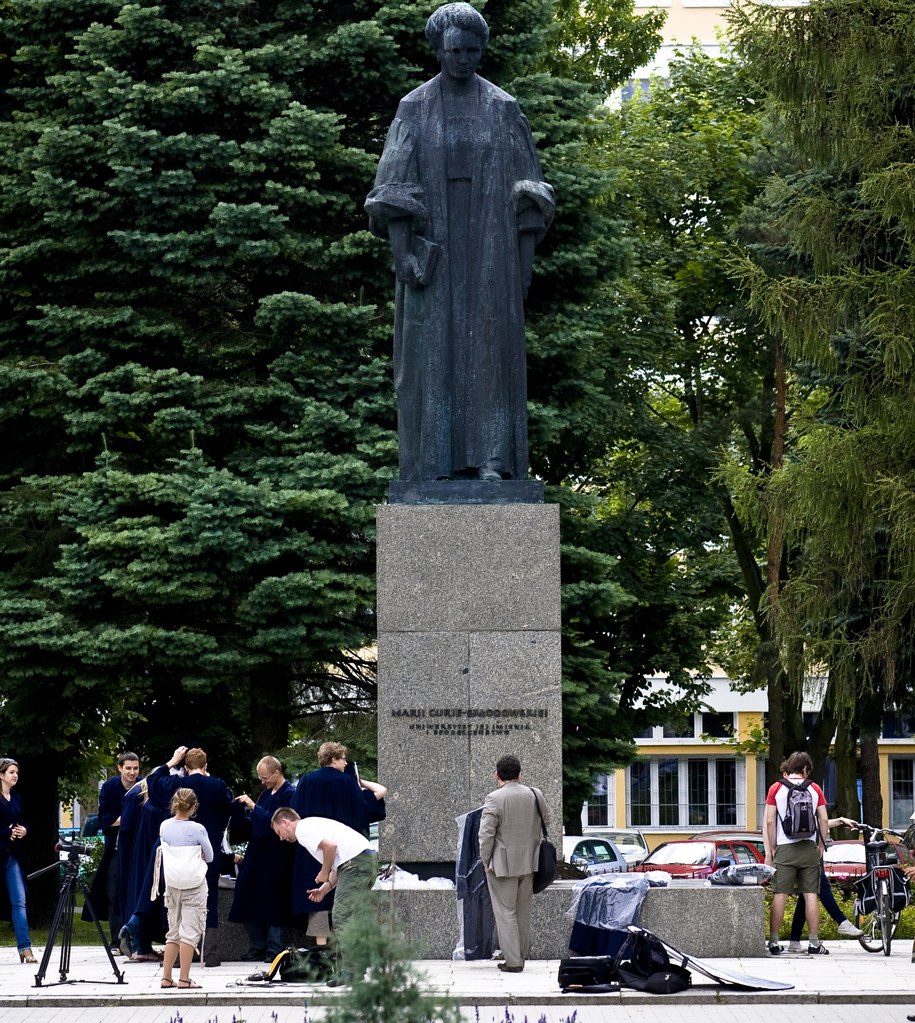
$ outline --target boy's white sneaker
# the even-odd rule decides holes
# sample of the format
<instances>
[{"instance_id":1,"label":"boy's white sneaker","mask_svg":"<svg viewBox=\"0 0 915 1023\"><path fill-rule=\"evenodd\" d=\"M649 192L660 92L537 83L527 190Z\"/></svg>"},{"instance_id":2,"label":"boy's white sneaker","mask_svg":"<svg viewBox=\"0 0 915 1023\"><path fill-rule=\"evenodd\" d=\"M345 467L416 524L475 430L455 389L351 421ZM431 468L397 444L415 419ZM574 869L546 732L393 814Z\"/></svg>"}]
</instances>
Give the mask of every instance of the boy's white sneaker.
<instances>
[{"instance_id":1,"label":"boy's white sneaker","mask_svg":"<svg viewBox=\"0 0 915 1023\"><path fill-rule=\"evenodd\" d=\"M847 919L838 925L838 933L843 936L850 937L858 937L863 933L861 929L857 927L848 920Z\"/></svg>"}]
</instances>

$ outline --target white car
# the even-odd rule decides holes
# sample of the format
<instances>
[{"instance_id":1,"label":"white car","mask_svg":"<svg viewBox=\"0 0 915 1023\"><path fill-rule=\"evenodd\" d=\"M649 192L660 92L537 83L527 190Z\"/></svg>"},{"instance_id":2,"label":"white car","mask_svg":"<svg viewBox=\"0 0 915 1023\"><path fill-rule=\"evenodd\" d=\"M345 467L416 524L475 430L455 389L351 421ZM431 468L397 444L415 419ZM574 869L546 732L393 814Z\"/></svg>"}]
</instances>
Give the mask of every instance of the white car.
<instances>
[{"instance_id":1,"label":"white car","mask_svg":"<svg viewBox=\"0 0 915 1023\"><path fill-rule=\"evenodd\" d=\"M563 836L562 854L565 861L591 875L627 872L628 865L622 851L612 842L602 837L594 836Z\"/></svg>"},{"instance_id":2,"label":"white car","mask_svg":"<svg viewBox=\"0 0 915 1023\"><path fill-rule=\"evenodd\" d=\"M636 829L612 829L602 828L589 833L588 837L601 838L609 841L621 852L630 867L637 865L647 857L650 851L646 840L642 832Z\"/></svg>"}]
</instances>

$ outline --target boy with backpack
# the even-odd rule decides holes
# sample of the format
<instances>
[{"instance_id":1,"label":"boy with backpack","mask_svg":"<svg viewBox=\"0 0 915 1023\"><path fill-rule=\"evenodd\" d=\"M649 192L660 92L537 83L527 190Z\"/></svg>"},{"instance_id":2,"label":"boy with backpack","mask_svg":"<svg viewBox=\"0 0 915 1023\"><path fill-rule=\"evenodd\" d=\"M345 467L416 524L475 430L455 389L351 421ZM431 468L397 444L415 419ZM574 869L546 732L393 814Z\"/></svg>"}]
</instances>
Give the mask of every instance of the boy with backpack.
<instances>
[{"instance_id":1,"label":"boy with backpack","mask_svg":"<svg viewBox=\"0 0 915 1023\"><path fill-rule=\"evenodd\" d=\"M821 857L828 831L826 800L821 788L807 777L814 766L807 752L795 752L790 755L782 766L783 778L772 785L767 793L765 823L763 834L766 853L765 863L775 866L768 946L770 955L779 955L782 950L778 938L788 895L795 892L804 899L809 935L808 953L812 955L829 954L817 937L820 915L818 897L820 883Z\"/></svg>"}]
</instances>

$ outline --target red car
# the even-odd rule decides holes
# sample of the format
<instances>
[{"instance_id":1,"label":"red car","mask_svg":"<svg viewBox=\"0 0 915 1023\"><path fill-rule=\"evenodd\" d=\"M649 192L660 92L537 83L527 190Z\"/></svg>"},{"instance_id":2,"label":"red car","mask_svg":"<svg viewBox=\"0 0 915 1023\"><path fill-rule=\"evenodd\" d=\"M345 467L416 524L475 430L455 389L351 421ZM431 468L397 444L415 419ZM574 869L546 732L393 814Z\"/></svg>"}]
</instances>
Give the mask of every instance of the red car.
<instances>
[{"instance_id":1,"label":"red car","mask_svg":"<svg viewBox=\"0 0 915 1023\"><path fill-rule=\"evenodd\" d=\"M860 877L865 874L865 852L863 840L836 840L825 850L823 858L824 871L830 880L839 882ZM894 846L900 864L906 866L915 865L915 859L908 849L900 844Z\"/></svg>"},{"instance_id":2,"label":"red car","mask_svg":"<svg viewBox=\"0 0 915 1023\"><path fill-rule=\"evenodd\" d=\"M677 878L701 879L707 877L721 866L750 863L764 863L764 858L752 844L746 841L708 840L669 841L660 845L640 864L631 869L636 872L656 870L664 871Z\"/></svg>"}]
</instances>

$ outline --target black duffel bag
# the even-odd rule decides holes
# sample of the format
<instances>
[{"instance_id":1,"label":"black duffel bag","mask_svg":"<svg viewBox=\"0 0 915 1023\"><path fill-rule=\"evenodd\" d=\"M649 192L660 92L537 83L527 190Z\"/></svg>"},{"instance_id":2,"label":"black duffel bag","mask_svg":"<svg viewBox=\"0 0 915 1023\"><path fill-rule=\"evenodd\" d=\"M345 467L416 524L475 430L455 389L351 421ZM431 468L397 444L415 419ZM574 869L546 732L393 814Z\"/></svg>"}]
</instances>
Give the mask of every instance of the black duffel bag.
<instances>
[{"instance_id":1,"label":"black duffel bag","mask_svg":"<svg viewBox=\"0 0 915 1023\"><path fill-rule=\"evenodd\" d=\"M618 991L620 986L616 981L616 973L615 956L581 956L561 959L558 974L558 982L562 992L581 993L604 993Z\"/></svg>"}]
</instances>

